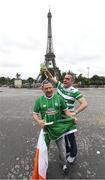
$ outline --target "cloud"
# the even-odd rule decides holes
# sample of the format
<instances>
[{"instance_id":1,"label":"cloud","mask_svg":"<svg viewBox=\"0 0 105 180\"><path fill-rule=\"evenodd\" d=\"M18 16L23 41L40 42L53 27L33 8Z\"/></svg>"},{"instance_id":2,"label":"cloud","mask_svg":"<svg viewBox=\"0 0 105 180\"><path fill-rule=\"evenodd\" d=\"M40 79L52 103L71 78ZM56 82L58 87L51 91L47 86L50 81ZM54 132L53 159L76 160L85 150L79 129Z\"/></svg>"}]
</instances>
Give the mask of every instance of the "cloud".
<instances>
[{"instance_id":1,"label":"cloud","mask_svg":"<svg viewBox=\"0 0 105 180\"><path fill-rule=\"evenodd\" d=\"M18 48L24 50L32 50L32 51L36 49L36 50L40 50L41 44L41 42L36 38L31 36L21 37L21 36L18 38L19 37L15 38L17 37L12 38L14 37L8 37L4 35L5 38L2 38L1 40L0 47L0 51L4 53L8 53L8 52L13 50L14 48Z\"/></svg>"},{"instance_id":2,"label":"cloud","mask_svg":"<svg viewBox=\"0 0 105 180\"><path fill-rule=\"evenodd\" d=\"M51 7L52 19L52 31L54 52L56 57L55 59L57 65L62 71L66 71L71 68L74 73L78 74L82 73L87 75L87 67L90 67L90 71L91 75L96 74L104 74L105 45L105 25L104 20L105 14L104 5L104 1L94 0L90 1L79 0L81 1L76 0L72 1L68 0L64 1L56 0L50 0ZM20 0L16 1L12 0L6 0L4 1L0 1L0 65L0 76L4 74L10 76L15 75L15 72L19 73L26 78L30 76L37 77L40 70L40 63L44 63L47 44L47 30L48 22L47 15L49 8L49 0L37 0Z\"/></svg>"},{"instance_id":3,"label":"cloud","mask_svg":"<svg viewBox=\"0 0 105 180\"><path fill-rule=\"evenodd\" d=\"M1 62L0 64L0 68L18 68L22 67L22 65L17 63L7 62Z\"/></svg>"},{"instance_id":4,"label":"cloud","mask_svg":"<svg viewBox=\"0 0 105 180\"><path fill-rule=\"evenodd\" d=\"M7 54L10 52L5 48L0 47L0 53Z\"/></svg>"}]
</instances>

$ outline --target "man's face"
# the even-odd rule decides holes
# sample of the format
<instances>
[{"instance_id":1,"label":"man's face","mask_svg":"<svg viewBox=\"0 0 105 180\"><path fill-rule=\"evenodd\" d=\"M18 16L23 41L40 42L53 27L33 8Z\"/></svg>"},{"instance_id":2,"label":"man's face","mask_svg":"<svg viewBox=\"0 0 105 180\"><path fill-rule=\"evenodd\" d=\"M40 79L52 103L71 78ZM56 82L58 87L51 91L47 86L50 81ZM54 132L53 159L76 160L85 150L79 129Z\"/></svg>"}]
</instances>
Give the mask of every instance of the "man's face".
<instances>
[{"instance_id":1,"label":"man's face","mask_svg":"<svg viewBox=\"0 0 105 180\"><path fill-rule=\"evenodd\" d=\"M71 75L67 74L68 75L65 75L63 82L64 87L67 88L68 88L72 85L73 81L73 77Z\"/></svg>"},{"instance_id":2,"label":"man's face","mask_svg":"<svg viewBox=\"0 0 105 180\"><path fill-rule=\"evenodd\" d=\"M53 85L50 83L46 83L48 84L44 84L42 88L43 91L47 97L51 97L53 93Z\"/></svg>"}]
</instances>

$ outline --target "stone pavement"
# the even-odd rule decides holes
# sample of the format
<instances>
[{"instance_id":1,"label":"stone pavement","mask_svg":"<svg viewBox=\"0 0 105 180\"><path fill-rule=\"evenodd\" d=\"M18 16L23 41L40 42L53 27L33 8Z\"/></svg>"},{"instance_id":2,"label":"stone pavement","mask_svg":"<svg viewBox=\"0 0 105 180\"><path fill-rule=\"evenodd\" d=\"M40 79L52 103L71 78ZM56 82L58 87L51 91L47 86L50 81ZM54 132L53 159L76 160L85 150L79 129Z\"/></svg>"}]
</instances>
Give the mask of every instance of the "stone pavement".
<instances>
[{"instance_id":1,"label":"stone pavement","mask_svg":"<svg viewBox=\"0 0 105 180\"><path fill-rule=\"evenodd\" d=\"M37 124L32 120L32 110L35 99L43 93L39 90L31 89L14 89L4 88L0 87L0 179L31 179L32 171L33 167L33 163L35 148L37 143L39 132L39 128ZM78 132L76 133L76 137L78 145L78 155L76 160L74 164L70 168L69 174L67 176L63 175L59 162L58 151L56 147L54 142L51 143L49 154L49 166L48 170L47 179L105 179L105 89L80 89L80 90L86 98L88 102L88 107L85 111L78 115Z\"/></svg>"}]
</instances>

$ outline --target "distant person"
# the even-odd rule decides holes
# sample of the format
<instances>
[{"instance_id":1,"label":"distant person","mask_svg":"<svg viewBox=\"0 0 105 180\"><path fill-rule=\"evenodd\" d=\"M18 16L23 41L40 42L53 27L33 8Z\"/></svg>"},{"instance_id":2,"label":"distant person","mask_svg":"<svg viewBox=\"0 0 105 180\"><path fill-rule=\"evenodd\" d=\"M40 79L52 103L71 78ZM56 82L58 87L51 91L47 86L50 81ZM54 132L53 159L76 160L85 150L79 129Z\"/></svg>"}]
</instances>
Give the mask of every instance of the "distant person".
<instances>
[{"instance_id":1,"label":"distant person","mask_svg":"<svg viewBox=\"0 0 105 180\"><path fill-rule=\"evenodd\" d=\"M53 92L53 86L51 82L45 81L42 86L42 89L44 93L45 94L41 96L36 100L33 111L33 119L38 123L41 128L44 128L45 126L45 122L52 122L52 121L56 124L57 121L62 118L62 111L63 111L65 115L71 118L72 113L67 109L67 106L65 102L62 97L61 97L56 93ZM62 161L63 169L64 173L67 172L67 167L66 154L65 141L64 137L61 137L55 141L57 145L59 151L60 157L60 158ZM72 118L75 119L71 121L75 121L73 123L78 120L76 118ZM64 122L63 129L65 125L65 123ZM40 113L40 117L39 115Z\"/></svg>"},{"instance_id":2,"label":"distant person","mask_svg":"<svg viewBox=\"0 0 105 180\"><path fill-rule=\"evenodd\" d=\"M73 85L75 78L74 74L69 72L69 73L66 74L63 80L63 83L60 83L62 82L56 80L48 70L46 67L43 67L43 70L45 74L51 82L55 83L56 88L57 86L57 91L60 96L63 97L64 100L67 105L68 108L72 115L73 116L77 115L78 114L82 111L87 107L87 102L86 100L78 89L73 87ZM69 163L73 163L75 160L77 153L77 145L74 132L65 136L66 150L66 154L67 160ZM77 100L79 104L76 108L75 106L75 103L76 99Z\"/></svg>"}]
</instances>

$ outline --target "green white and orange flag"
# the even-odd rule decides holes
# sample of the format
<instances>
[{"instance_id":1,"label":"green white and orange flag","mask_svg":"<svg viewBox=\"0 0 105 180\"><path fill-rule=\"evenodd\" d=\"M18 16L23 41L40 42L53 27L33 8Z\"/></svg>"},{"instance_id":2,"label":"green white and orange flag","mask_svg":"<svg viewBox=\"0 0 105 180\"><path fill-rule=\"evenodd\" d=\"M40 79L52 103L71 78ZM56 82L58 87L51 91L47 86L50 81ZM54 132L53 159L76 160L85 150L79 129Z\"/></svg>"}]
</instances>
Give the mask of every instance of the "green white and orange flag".
<instances>
[{"instance_id":1,"label":"green white and orange flag","mask_svg":"<svg viewBox=\"0 0 105 180\"><path fill-rule=\"evenodd\" d=\"M34 160L34 168L32 178L34 180L45 180L46 178L46 174L48 166L48 153L47 146L45 142L44 133L43 129L42 128L39 136L39 137L37 146Z\"/></svg>"},{"instance_id":2,"label":"green white and orange flag","mask_svg":"<svg viewBox=\"0 0 105 180\"><path fill-rule=\"evenodd\" d=\"M43 179L44 180L46 179L46 175L48 166L48 150L47 146L49 145L51 139L52 140L56 140L65 135L68 134L72 133L77 131L76 126L73 121L72 118L68 118L64 119L58 120L55 122L46 123L46 125L44 129L41 129L41 131L39 137L37 146L34 161L34 166L32 180L39 180Z\"/></svg>"}]
</instances>

